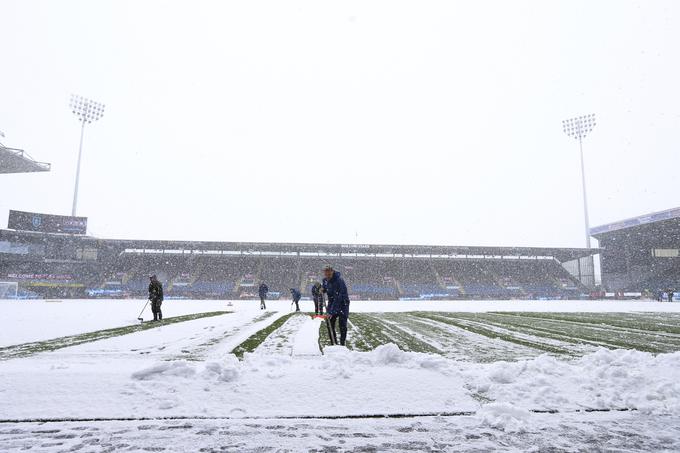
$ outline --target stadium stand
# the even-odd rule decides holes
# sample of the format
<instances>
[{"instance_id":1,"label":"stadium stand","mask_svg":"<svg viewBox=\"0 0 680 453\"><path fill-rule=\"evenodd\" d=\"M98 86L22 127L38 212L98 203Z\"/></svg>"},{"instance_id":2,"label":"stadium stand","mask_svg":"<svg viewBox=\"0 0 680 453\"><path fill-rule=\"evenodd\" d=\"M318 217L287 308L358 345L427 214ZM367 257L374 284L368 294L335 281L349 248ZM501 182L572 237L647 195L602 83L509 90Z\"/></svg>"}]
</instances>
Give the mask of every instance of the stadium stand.
<instances>
[{"instance_id":1,"label":"stadium stand","mask_svg":"<svg viewBox=\"0 0 680 453\"><path fill-rule=\"evenodd\" d=\"M680 208L668 210L649 214L597 227L591 229L592 236L598 239L602 250L601 259L602 284L606 291L623 292L646 292L655 293L669 289L677 290L680 286Z\"/></svg>"},{"instance_id":2,"label":"stadium stand","mask_svg":"<svg viewBox=\"0 0 680 453\"><path fill-rule=\"evenodd\" d=\"M36 161L29 156L24 150L6 147L0 143L0 174L19 173L44 172L50 171L51 166L50 164Z\"/></svg>"},{"instance_id":3,"label":"stadium stand","mask_svg":"<svg viewBox=\"0 0 680 453\"><path fill-rule=\"evenodd\" d=\"M0 230L0 281L17 281L22 291L44 297L146 297L149 275L156 274L163 283L167 298L213 299L256 298L257 287L262 280L267 283L273 296L287 297L290 288L299 288L307 297L314 281L321 280L321 269L329 263L343 273L352 299L399 299L574 298L589 292L562 264L583 258L598 250L554 248L520 248L310 244L277 244L255 243L109 240L84 236L5 230Z\"/></svg>"}]
</instances>

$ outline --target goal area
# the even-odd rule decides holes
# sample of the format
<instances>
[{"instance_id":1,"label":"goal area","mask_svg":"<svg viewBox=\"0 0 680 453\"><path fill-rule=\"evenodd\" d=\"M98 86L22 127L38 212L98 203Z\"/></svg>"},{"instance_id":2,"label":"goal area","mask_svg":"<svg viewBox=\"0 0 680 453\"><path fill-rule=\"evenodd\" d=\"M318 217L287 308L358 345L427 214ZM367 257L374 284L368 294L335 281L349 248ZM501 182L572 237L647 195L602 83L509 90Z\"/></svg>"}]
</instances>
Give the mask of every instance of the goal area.
<instances>
[{"instance_id":1,"label":"goal area","mask_svg":"<svg viewBox=\"0 0 680 453\"><path fill-rule=\"evenodd\" d=\"M16 299L18 295L18 282L0 282L0 299Z\"/></svg>"}]
</instances>

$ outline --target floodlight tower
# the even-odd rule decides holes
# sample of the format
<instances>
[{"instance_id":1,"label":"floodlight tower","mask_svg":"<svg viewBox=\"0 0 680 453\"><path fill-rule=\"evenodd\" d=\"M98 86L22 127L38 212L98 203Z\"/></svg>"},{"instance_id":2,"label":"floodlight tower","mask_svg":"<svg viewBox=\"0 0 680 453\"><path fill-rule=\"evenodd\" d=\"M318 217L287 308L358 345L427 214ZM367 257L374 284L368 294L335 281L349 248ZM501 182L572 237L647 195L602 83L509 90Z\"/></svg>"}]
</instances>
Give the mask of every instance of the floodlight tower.
<instances>
[{"instance_id":1,"label":"floodlight tower","mask_svg":"<svg viewBox=\"0 0 680 453\"><path fill-rule=\"evenodd\" d=\"M81 123L81 129L79 150L73 200L72 211L72 216L76 216L81 161L83 140L85 125L98 120L103 116L105 105L77 95L72 95L69 106L72 112L78 119Z\"/></svg>"},{"instance_id":2,"label":"floodlight tower","mask_svg":"<svg viewBox=\"0 0 680 453\"><path fill-rule=\"evenodd\" d=\"M563 130L566 135L578 140L579 144L581 163L581 169L584 211L586 242L586 247L590 249L591 245L587 197L584 158L582 143L583 139L590 133L596 124L595 114L589 114L568 119L563 121Z\"/></svg>"}]
</instances>

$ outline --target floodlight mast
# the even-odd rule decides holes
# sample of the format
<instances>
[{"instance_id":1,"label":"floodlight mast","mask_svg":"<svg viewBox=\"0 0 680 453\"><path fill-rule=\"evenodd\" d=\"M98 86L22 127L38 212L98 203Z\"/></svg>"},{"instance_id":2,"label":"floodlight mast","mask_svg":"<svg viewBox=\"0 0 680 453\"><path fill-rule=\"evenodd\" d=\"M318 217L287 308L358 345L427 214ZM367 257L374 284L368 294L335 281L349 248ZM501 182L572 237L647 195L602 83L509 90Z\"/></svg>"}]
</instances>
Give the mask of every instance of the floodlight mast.
<instances>
[{"instance_id":1,"label":"floodlight mast","mask_svg":"<svg viewBox=\"0 0 680 453\"><path fill-rule=\"evenodd\" d=\"M105 105L77 95L71 95L70 106L73 114L77 117L81 124L81 130L78 156L73 200L72 209L72 216L76 216L77 210L77 205L79 186L79 181L82 153L83 141L85 125L98 120L103 116Z\"/></svg>"},{"instance_id":2,"label":"floodlight mast","mask_svg":"<svg viewBox=\"0 0 680 453\"><path fill-rule=\"evenodd\" d=\"M591 249L591 242L587 196L585 170L584 158L582 142L585 137L589 134L596 125L595 114L589 114L568 119L563 121L563 130L566 135L578 140L580 152L583 199L586 243L586 248Z\"/></svg>"}]
</instances>

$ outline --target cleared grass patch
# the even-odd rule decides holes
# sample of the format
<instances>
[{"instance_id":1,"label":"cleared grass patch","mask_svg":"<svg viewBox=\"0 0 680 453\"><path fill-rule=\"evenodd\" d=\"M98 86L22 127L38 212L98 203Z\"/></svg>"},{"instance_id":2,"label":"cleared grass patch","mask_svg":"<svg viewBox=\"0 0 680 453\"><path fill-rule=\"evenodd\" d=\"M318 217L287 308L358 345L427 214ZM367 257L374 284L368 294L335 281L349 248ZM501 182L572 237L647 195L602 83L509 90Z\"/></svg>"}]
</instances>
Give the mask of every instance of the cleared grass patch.
<instances>
[{"instance_id":1,"label":"cleared grass patch","mask_svg":"<svg viewBox=\"0 0 680 453\"><path fill-rule=\"evenodd\" d=\"M347 345L349 349L367 351L387 343L394 343L403 350L438 354L455 359L485 362L497 360L516 360L545 353L569 357L577 357L602 347L610 349L628 349L654 353L662 353L680 351L680 318L677 314L655 313L533 313L511 312L471 313L447 312L415 312L398 313L351 313ZM326 326L321 324L319 334L321 348L329 344Z\"/></svg>"},{"instance_id":2,"label":"cleared grass patch","mask_svg":"<svg viewBox=\"0 0 680 453\"><path fill-rule=\"evenodd\" d=\"M304 315L300 313L290 313L279 318L264 328L255 333L235 348L233 349L232 353L241 359L245 353L252 352L265 341L268 336L282 326L291 316L298 315Z\"/></svg>"},{"instance_id":3,"label":"cleared grass patch","mask_svg":"<svg viewBox=\"0 0 680 453\"><path fill-rule=\"evenodd\" d=\"M206 352L234 334L239 330L239 327L233 327L228 330L198 345L192 349L184 349L177 359L193 361L200 361L205 359ZM260 322L274 315L275 312L266 311L245 325L248 326Z\"/></svg>"},{"instance_id":4,"label":"cleared grass patch","mask_svg":"<svg viewBox=\"0 0 680 453\"><path fill-rule=\"evenodd\" d=\"M396 344L399 348L405 351L422 352L439 354L442 352L433 345L403 329L394 321L393 314L389 314L390 320L387 319L388 314L380 313L352 313L349 319L347 345L348 349L360 351L370 351L381 345L392 343ZM320 324L319 331L319 343L322 348L330 345L327 327L325 321ZM339 328L336 324L336 331L339 338Z\"/></svg>"},{"instance_id":5,"label":"cleared grass patch","mask_svg":"<svg viewBox=\"0 0 680 453\"><path fill-rule=\"evenodd\" d=\"M570 355L571 351L567 348L541 342L542 341L532 341L526 338L520 338L514 335L489 328L483 325L483 323L472 324L465 322L466 318L461 314L445 313L423 312L413 313L421 317L449 324L472 333L496 340L500 340L511 343L551 353L562 355Z\"/></svg>"},{"instance_id":6,"label":"cleared grass patch","mask_svg":"<svg viewBox=\"0 0 680 453\"><path fill-rule=\"evenodd\" d=\"M589 345L593 347L603 347L611 349L633 349L645 352L658 353L675 351L680 350L680 336L657 330L648 330L647 327L652 327L645 319L645 315L640 315L638 323L632 323L627 327L621 327L625 324L618 321L623 314L600 315L597 322L584 322L579 320L579 314L571 315L571 320L554 318L529 314L505 313L485 313L474 318L490 325L515 331L521 333L560 341L577 345ZM471 319L468 315L464 317ZM617 326L612 324L621 324Z\"/></svg>"},{"instance_id":7,"label":"cleared grass patch","mask_svg":"<svg viewBox=\"0 0 680 453\"><path fill-rule=\"evenodd\" d=\"M43 352L48 352L68 347L143 331L182 322L223 315L231 313L227 311L216 311L166 318L158 322L147 322L139 324L84 333L76 335L61 337L49 340L27 343L0 348L0 360L5 360L24 357Z\"/></svg>"}]
</instances>

